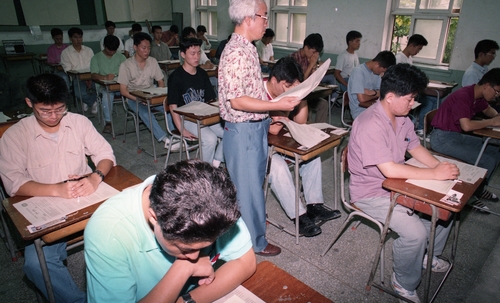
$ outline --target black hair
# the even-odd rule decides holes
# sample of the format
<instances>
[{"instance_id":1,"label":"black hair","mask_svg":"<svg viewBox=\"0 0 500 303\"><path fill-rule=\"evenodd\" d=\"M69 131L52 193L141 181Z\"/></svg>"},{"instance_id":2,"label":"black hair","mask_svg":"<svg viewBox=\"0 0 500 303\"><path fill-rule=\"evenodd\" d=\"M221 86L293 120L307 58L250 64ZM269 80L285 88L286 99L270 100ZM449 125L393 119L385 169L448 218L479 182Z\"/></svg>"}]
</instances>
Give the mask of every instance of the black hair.
<instances>
[{"instance_id":1,"label":"black hair","mask_svg":"<svg viewBox=\"0 0 500 303\"><path fill-rule=\"evenodd\" d=\"M279 59L270 71L269 76L270 80L273 76L279 82L283 80L287 83L292 84L297 81L302 82L304 79L303 71L300 65L291 57L290 56Z\"/></svg>"},{"instance_id":2,"label":"black hair","mask_svg":"<svg viewBox=\"0 0 500 303\"><path fill-rule=\"evenodd\" d=\"M133 35L134 46L135 45L139 45L143 40L147 40L151 43L152 43L152 39L150 35L147 34L142 32L139 32Z\"/></svg>"},{"instance_id":3,"label":"black hair","mask_svg":"<svg viewBox=\"0 0 500 303\"><path fill-rule=\"evenodd\" d=\"M162 27L158 25L153 25L151 31L152 29L152 33L154 33L156 29L158 29L162 30Z\"/></svg>"},{"instance_id":4,"label":"black hair","mask_svg":"<svg viewBox=\"0 0 500 303\"><path fill-rule=\"evenodd\" d=\"M203 25L198 25L196 31L199 32L205 32L203 33L207 32L207 30L205 26Z\"/></svg>"},{"instance_id":5,"label":"black hair","mask_svg":"<svg viewBox=\"0 0 500 303\"><path fill-rule=\"evenodd\" d=\"M51 36L53 37L57 35L63 35L63 33L61 29L59 28L52 28L51 31Z\"/></svg>"},{"instance_id":6,"label":"black hair","mask_svg":"<svg viewBox=\"0 0 500 303\"><path fill-rule=\"evenodd\" d=\"M314 33L307 36L304 41L303 46L307 46L310 49L315 49L317 52L321 52L323 49L324 45L322 37L319 33Z\"/></svg>"},{"instance_id":7,"label":"black hair","mask_svg":"<svg viewBox=\"0 0 500 303\"><path fill-rule=\"evenodd\" d=\"M82 29L81 29L77 27L73 27L68 30L68 35L70 38L75 34L80 34L78 35L83 36L83 32Z\"/></svg>"},{"instance_id":8,"label":"black hair","mask_svg":"<svg viewBox=\"0 0 500 303\"><path fill-rule=\"evenodd\" d=\"M179 45L179 51L185 53L190 47L195 46L201 46L202 42L200 39L194 38L186 38L182 40Z\"/></svg>"},{"instance_id":9,"label":"black hair","mask_svg":"<svg viewBox=\"0 0 500 303\"><path fill-rule=\"evenodd\" d=\"M418 34L413 34L409 39L407 44L409 45L420 46L418 45L426 46L428 45L428 41L422 35Z\"/></svg>"},{"instance_id":10,"label":"black hair","mask_svg":"<svg viewBox=\"0 0 500 303\"><path fill-rule=\"evenodd\" d=\"M351 31L349 31L346 36L346 42L348 46L349 42L354 40L358 38L362 38L362 34L360 32L353 30Z\"/></svg>"},{"instance_id":11,"label":"black hair","mask_svg":"<svg viewBox=\"0 0 500 303\"><path fill-rule=\"evenodd\" d=\"M179 30L179 27L178 26L173 24L173 25L170 26L169 30L174 33L178 34Z\"/></svg>"},{"instance_id":12,"label":"black hair","mask_svg":"<svg viewBox=\"0 0 500 303\"><path fill-rule=\"evenodd\" d=\"M107 21L106 21L104 25L105 25L105 28L111 27L116 28L116 26L114 22L109 20Z\"/></svg>"},{"instance_id":13,"label":"black hair","mask_svg":"<svg viewBox=\"0 0 500 303\"><path fill-rule=\"evenodd\" d=\"M162 231L164 238L171 241L180 241L184 243L213 242L230 228L239 219L240 214L236 196L236 190L227 172L221 168L215 168L209 164L200 160L186 160L170 165L155 177L149 197L150 201L150 206L156 215L157 221Z\"/></svg>"},{"instance_id":14,"label":"black hair","mask_svg":"<svg viewBox=\"0 0 500 303\"><path fill-rule=\"evenodd\" d=\"M25 88L25 92L27 97L33 104L42 103L48 105L53 105L59 103L67 103L70 97L69 91L65 81L63 78L55 74L45 73L28 78Z\"/></svg>"},{"instance_id":15,"label":"black hair","mask_svg":"<svg viewBox=\"0 0 500 303\"><path fill-rule=\"evenodd\" d=\"M263 37L267 38L271 38L275 37L275 33L271 28L267 28L265 31L265 32L263 36Z\"/></svg>"},{"instance_id":16,"label":"black hair","mask_svg":"<svg viewBox=\"0 0 500 303\"><path fill-rule=\"evenodd\" d=\"M492 86L500 86L500 68L492 68L492 69L485 73L481 79L478 83L478 85L488 84Z\"/></svg>"},{"instance_id":17,"label":"black hair","mask_svg":"<svg viewBox=\"0 0 500 303\"><path fill-rule=\"evenodd\" d=\"M474 50L475 58L476 59L478 58L480 53L488 53L491 49L499 50L499 46L497 42L492 40L486 39L484 40L482 40L477 43Z\"/></svg>"},{"instance_id":18,"label":"black hair","mask_svg":"<svg viewBox=\"0 0 500 303\"><path fill-rule=\"evenodd\" d=\"M108 35L104 38L103 45L104 47L111 51L116 51L120 45L120 43L119 38L113 35Z\"/></svg>"},{"instance_id":19,"label":"black hair","mask_svg":"<svg viewBox=\"0 0 500 303\"><path fill-rule=\"evenodd\" d=\"M132 24L131 30L134 32L140 32L142 31L142 27L139 23L136 23Z\"/></svg>"},{"instance_id":20,"label":"black hair","mask_svg":"<svg viewBox=\"0 0 500 303\"><path fill-rule=\"evenodd\" d=\"M190 34L192 34L196 35L196 32L194 28L189 26L187 27L185 27L182 31L182 35L181 33L182 39L186 39Z\"/></svg>"},{"instance_id":21,"label":"black hair","mask_svg":"<svg viewBox=\"0 0 500 303\"><path fill-rule=\"evenodd\" d=\"M394 53L393 53L390 51L380 51L372 61L378 62L379 66L383 68L387 68L391 66L396 64L396 59Z\"/></svg>"},{"instance_id":22,"label":"black hair","mask_svg":"<svg viewBox=\"0 0 500 303\"><path fill-rule=\"evenodd\" d=\"M410 94L415 94L423 92L427 86L429 82L428 78L425 73L416 67L406 63L400 63L392 66L387 69L382 78L380 89L380 99L383 100L387 93L391 92L399 96L404 96Z\"/></svg>"}]
</instances>

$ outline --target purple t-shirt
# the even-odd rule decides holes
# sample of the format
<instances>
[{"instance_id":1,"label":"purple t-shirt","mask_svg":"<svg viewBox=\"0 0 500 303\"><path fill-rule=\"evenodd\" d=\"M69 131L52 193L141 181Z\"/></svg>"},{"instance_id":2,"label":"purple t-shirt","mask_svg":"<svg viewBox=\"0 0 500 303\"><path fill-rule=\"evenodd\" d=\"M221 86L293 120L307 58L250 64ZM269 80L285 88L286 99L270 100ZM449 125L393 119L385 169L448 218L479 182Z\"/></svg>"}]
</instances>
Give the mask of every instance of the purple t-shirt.
<instances>
[{"instance_id":1,"label":"purple t-shirt","mask_svg":"<svg viewBox=\"0 0 500 303\"><path fill-rule=\"evenodd\" d=\"M390 192L386 190L382 187L382 183L386 178L380 171L376 165L391 162L400 164L404 163L405 151L417 148L420 142L414 131L414 125L409 118L405 116L396 118L396 132L393 128L390 120L383 108L379 100L358 116L354 121L348 146L348 159L349 171L351 175L349 187L350 191L351 199L353 203L362 199L378 197L390 196Z\"/></svg>"},{"instance_id":2,"label":"purple t-shirt","mask_svg":"<svg viewBox=\"0 0 500 303\"><path fill-rule=\"evenodd\" d=\"M471 119L476 114L483 111L488 108L489 104L484 98L474 99L474 85L470 85L462 88L449 95L440 106L432 122L432 126L445 131L462 132L459 120L462 118L466 118Z\"/></svg>"},{"instance_id":3,"label":"purple t-shirt","mask_svg":"<svg viewBox=\"0 0 500 303\"><path fill-rule=\"evenodd\" d=\"M54 44L53 44L48 48L47 53L47 63L52 64L59 64L62 51L69 45L63 44L61 48L59 48Z\"/></svg>"}]
</instances>

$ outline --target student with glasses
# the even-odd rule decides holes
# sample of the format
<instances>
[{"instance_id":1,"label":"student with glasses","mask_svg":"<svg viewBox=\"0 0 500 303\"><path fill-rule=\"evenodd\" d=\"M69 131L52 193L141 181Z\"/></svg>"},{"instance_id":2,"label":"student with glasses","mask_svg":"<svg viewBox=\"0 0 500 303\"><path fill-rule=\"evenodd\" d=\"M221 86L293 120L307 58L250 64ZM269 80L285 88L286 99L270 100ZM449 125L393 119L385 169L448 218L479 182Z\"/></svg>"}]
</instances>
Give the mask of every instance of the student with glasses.
<instances>
[{"instance_id":1,"label":"student with glasses","mask_svg":"<svg viewBox=\"0 0 500 303\"><path fill-rule=\"evenodd\" d=\"M52 196L70 199L92 194L115 163L115 158L111 146L96 130L89 119L82 115L69 112L66 105L70 97L67 86L61 77L53 74L42 74L27 79L25 103L33 110L33 115L21 120L7 130L0 141L0 174L7 193L11 196ZM86 302L86 295L75 284L67 268L63 263L67 256L66 249L66 242L61 241L43 247L56 302ZM47 297L47 292L34 244L25 246L25 257L24 270L28 279ZM87 162L88 155L97 168L93 171ZM68 180L77 179L83 176L87 177L77 181L62 182Z\"/></svg>"},{"instance_id":2,"label":"student with glasses","mask_svg":"<svg viewBox=\"0 0 500 303\"><path fill-rule=\"evenodd\" d=\"M488 65L492 63L496 56L496 51L499 50L499 44L495 41L486 39L478 42L474 50L475 58L472 64L468 67L463 76L462 81L462 87L463 87L478 83L482 77L488 70Z\"/></svg>"}]
</instances>

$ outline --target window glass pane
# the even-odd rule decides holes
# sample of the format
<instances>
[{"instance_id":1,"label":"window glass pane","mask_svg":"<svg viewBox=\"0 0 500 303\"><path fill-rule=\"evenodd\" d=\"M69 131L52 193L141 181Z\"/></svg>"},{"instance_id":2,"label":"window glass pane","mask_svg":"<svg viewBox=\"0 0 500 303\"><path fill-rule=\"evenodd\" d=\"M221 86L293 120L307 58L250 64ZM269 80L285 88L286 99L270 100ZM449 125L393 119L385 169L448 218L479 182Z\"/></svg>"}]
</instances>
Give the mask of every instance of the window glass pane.
<instances>
[{"instance_id":1,"label":"window glass pane","mask_svg":"<svg viewBox=\"0 0 500 303\"><path fill-rule=\"evenodd\" d=\"M293 14L292 17L292 22L291 27L292 25L291 31L292 29L291 36L291 42L294 43L302 44L304 39L305 39L306 27L306 14Z\"/></svg>"},{"instance_id":2,"label":"window glass pane","mask_svg":"<svg viewBox=\"0 0 500 303\"><path fill-rule=\"evenodd\" d=\"M307 0L294 0L294 1L293 5L298 6L307 6Z\"/></svg>"},{"instance_id":3,"label":"window glass pane","mask_svg":"<svg viewBox=\"0 0 500 303\"><path fill-rule=\"evenodd\" d=\"M403 50L406 46L410 30L411 20L411 16L396 15L394 18L393 32L392 36L391 51L397 53Z\"/></svg>"},{"instance_id":4,"label":"window glass pane","mask_svg":"<svg viewBox=\"0 0 500 303\"><path fill-rule=\"evenodd\" d=\"M426 39L428 41L428 45L422 49L416 57L430 59L436 59L438 55L437 53L439 48L441 32L443 23L443 20L416 19L415 24L414 33L423 35Z\"/></svg>"},{"instance_id":5,"label":"window glass pane","mask_svg":"<svg viewBox=\"0 0 500 303\"><path fill-rule=\"evenodd\" d=\"M281 6L288 6L289 4L289 0L277 0L277 1L276 5Z\"/></svg>"},{"instance_id":6,"label":"window glass pane","mask_svg":"<svg viewBox=\"0 0 500 303\"><path fill-rule=\"evenodd\" d=\"M464 0L454 0L453 8L456 9L460 9L462 5L463 1Z\"/></svg>"},{"instance_id":7,"label":"window glass pane","mask_svg":"<svg viewBox=\"0 0 500 303\"><path fill-rule=\"evenodd\" d=\"M275 20L276 24L275 31L276 36L275 38L277 42L287 42L288 22L288 14L286 13L276 13L275 16Z\"/></svg>"},{"instance_id":8,"label":"window glass pane","mask_svg":"<svg viewBox=\"0 0 500 303\"><path fill-rule=\"evenodd\" d=\"M203 25L208 25L208 21L207 12L205 11L200 11L200 24Z\"/></svg>"},{"instance_id":9,"label":"window glass pane","mask_svg":"<svg viewBox=\"0 0 500 303\"><path fill-rule=\"evenodd\" d=\"M207 6L207 0L199 0L200 5L199 3L199 5L203 6Z\"/></svg>"},{"instance_id":10,"label":"window glass pane","mask_svg":"<svg viewBox=\"0 0 500 303\"><path fill-rule=\"evenodd\" d=\"M454 17L450 19L450 25L449 23L448 33L445 46L442 62L443 63L449 64L451 56L453 46L455 37L455 35L458 23L458 17Z\"/></svg>"},{"instance_id":11,"label":"window glass pane","mask_svg":"<svg viewBox=\"0 0 500 303\"><path fill-rule=\"evenodd\" d=\"M420 9L448 9L450 2L450 0L422 0L420 4Z\"/></svg>"},{"instance_id":12,"label":"window glass pane","mask_svg":"<svg viewBox=\"0 0 500 303\"><path fill-rule=\"evenodd\" d=\"M209 35L217 35L217 12L210 12L210 23Z\"/></svg>"},{"instance_id":13,"label":"window glass pane","mask_svg":"<svg viewBox=\"0 0 500 303\"><path fill-rule=\"evenodd\" d=\"M398 8L410 9L414 9L416 4L416 0L400 0L398 6Z\"/></svg>"},{"instance_id":14,"label":"window glass pane","mask_svg":"<svg viewBox=\"0 0 500 303\"><path fill-rule=\"evenodd\" d=\"M217 6L217 0L209 0L209 5L212 6Z\"/></svg>"}]
</instances>

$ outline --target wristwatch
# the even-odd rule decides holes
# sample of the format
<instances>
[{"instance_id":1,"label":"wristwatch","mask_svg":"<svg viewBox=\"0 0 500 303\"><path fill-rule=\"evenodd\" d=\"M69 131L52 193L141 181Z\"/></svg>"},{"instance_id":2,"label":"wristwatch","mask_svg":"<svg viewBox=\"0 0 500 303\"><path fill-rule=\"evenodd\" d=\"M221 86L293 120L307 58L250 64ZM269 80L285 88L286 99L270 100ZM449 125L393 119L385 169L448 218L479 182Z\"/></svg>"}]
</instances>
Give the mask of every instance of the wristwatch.
<instances>
[{"instance_id":1,"label":"wristwatch","mask_svg":"<svg viewBox=\"0 0 500 303\"><path fill-rule=\"evenodd\" d=\"M196 303L192 298L190 294L188 293L185 294L181 296L184 302L185 303Z\"/></svg>"},{"instance_id":2,"label":"wristwatch","mask_svg":"<svg viewBox=\"0 0 500 303\"><path fill-rule=\"evenodd\" d=\"M93 172L99 175L101 177L101 181L103 181L105 177L103 173L99 170L98 171L97 169Z\"/></svg>"}]
</instances>

